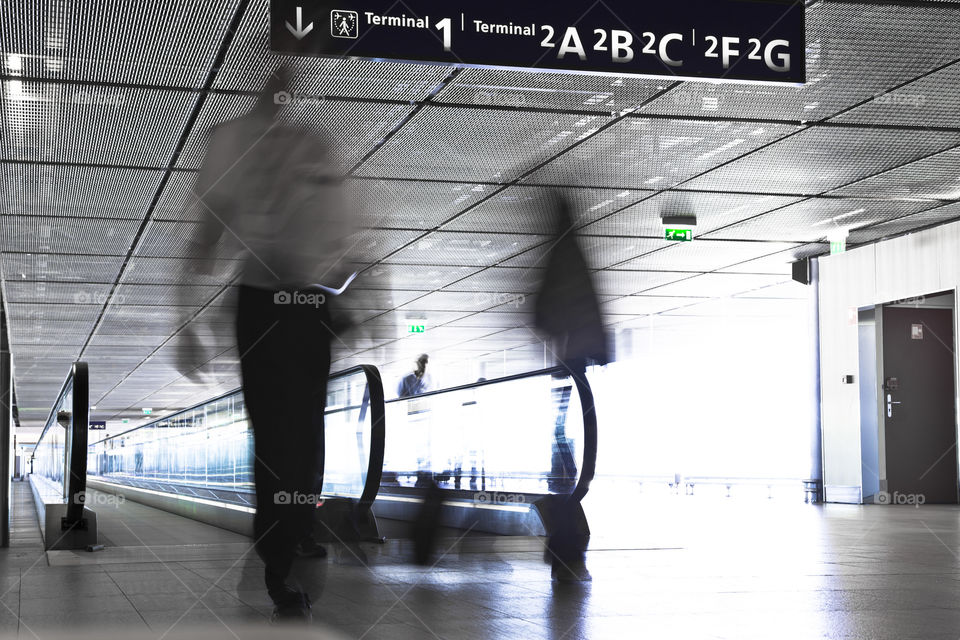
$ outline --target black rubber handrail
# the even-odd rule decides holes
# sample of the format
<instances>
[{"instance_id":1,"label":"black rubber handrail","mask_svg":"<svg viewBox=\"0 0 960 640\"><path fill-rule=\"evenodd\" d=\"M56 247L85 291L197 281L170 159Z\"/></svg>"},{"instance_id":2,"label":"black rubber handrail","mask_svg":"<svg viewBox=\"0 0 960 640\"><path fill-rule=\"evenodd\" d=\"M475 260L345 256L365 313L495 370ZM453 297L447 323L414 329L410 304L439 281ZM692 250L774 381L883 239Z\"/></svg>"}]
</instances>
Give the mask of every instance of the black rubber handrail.
<instances>
[{"instance_id":1,"label":"black rubber handrail","mask_svg":"<svg viewBox=\"0 0 960 640\"><path fill-rule=\"evenodd\" d=\"M69 526L81 521L84 510L87 473L89 418L89 370L86 362L76 362L72 368L73 383L72 404L72 416L67 434L65 450L69 452L69 475L65 482L67 492L67 507L65 524Z\"/></svg>"},{"instance_id":2,"label":"black rubber handrail","mask_svg":"<svg viewBox=\"0 0 960 640\"><path fill-rule=\"evenodd\" d=\"M579 396L583 418L584 440L583 454L578 481L570 496L572 500L581 501L588 491L595 474L598 442L598 431L593 392L584 372L576 372L565 366L555 366L538 370L491 379L423 393L418 395L387 400L385 404L397 403L432 396L524 379L545 376L573 378Z\"/></svg>"},{"instance_id":3,"label":"black rubber handrail","mask_svg":"<svg viewBox=\"0 0 960 640\"><path fill-rule=\"evenodd\" d=\"M74 362L61 387L47 420L34 448L34 452L31 456L31 465L35 457L37 449L51 428L60 425L60 407L64 396L68 391L72 391L71 416L63 427L66 431L64 441L64 460L63 493L67 506L65 525L70 526L81 521L85 499L87 460L87 446L89 423L89 370L86 362Z\"/></svg>"},{"instance_id":4,"label":"black rubber handrail","mask_svg":"<svg viewBox=\"0 0 960 640\"><path fill-rule=\"evenodd\" d=\"M370 365L360 365L366 377L367 389L363 399L368 400L371 413L371 438L370 453L367 472L363 490L356 507L360 513L370 509L376 499L381 484L385 451L385 410L384 393L381 376L377 368Z\"/></svg>"}]
</instances>

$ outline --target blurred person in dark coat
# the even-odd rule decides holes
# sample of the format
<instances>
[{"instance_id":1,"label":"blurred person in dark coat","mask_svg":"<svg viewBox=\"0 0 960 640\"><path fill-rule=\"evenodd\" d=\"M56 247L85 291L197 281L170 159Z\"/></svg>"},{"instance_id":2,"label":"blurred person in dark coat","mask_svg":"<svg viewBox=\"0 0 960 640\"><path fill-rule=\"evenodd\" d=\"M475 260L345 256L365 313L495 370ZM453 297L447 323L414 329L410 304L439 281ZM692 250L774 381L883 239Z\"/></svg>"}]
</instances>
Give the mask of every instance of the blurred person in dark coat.
<instances>
[{"instance_id":1,"label":"blurred person in dark coat","mask_svg":"<svg viewBox=\"0 0 960 640\"><path fill-rule=\"evenodd\" d=\"M205 219L194 238L193 255L242 259L236 325L244 398L254 434L256 499L255 548L265 564L265 583L275 605L274 618L310 619L312 606L307 594L287 584L297 545L311 532L316 499L318 458L322 453L322 423L330 364L331 329L330 292L348 282L347 255L354 227L333 158L331 145L313 130L280 122L277 115L289 92L289 73L281 68L270 78L251 112L214 128L195 188L195 202ZM196 271L209 270L209 260L196 260Z\"/></svg>"},{"instance_id":2,"label":"blurred person in dark coat","mask_svg":"<svg viewBox=\"0 0 960 640\"><path fill-rule=\"evenodd\" d=\"M591 364L604 365L610 361L609 350L598 299L588 266L578 243L569 201L564 194L557 192L553 194L554 237L535 307L535 325L549 337L556 358L577 387L584 409L585 462L576 485L569 488L569 492L549 497L546 505L550 536L547 555L553 566L553 575L559 579L585 580L590 578L584 562L589 535L580 502L587 492L594 473L596 421L592 392L586 380L586 367ZM561 451L570 447L562 430L555 431L554 449ZM565 414L567 403L563 403L558 409Z\"/></svg>"}]
</instances>

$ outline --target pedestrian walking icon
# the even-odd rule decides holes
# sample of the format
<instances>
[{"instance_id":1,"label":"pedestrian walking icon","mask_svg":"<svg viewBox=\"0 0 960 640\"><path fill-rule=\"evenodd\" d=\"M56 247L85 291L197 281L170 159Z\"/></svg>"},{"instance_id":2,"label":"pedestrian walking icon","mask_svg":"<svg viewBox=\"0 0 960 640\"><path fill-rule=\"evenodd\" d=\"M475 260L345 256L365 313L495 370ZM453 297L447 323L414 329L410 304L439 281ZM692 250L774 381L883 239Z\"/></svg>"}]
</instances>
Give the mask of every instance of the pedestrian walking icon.
<instances>
[{"instance_id":1,"label":"pedestrian walking icon","mask_svg":"<svg viewBox=\"0 0 960 640\"><path fill-rule=\"evenodd\" d=\"M331 13L331 35L336 38L343 38L354 39L358 38L358 15L355 11L333 10Z\"/></svg>"}]
</instances>

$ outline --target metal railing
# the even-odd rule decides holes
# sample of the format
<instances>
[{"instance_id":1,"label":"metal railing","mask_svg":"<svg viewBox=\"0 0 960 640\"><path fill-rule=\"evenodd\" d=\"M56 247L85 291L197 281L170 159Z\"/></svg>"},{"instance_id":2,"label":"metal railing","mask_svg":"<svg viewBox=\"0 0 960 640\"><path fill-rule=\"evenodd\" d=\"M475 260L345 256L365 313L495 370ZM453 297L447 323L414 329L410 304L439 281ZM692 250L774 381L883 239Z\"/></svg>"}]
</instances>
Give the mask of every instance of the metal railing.
<instances>
[{"instance_id":1,"label":"metal railing","mask_svg":"<svg viewBox=\"0 0 960 640\"><path fill-rule=\"evenodd\" d=\"M40 476L42 482L49 490L44 495L52 500L61 500L68 506L62 523L65 528L72 527L82 521L85 497L87 469L87 438L89 426L89 373L87 363L77 361L72 366L59 392L35 447L31 459L33 474ZM55 487L59 489L59 495L56 495Z\"/></svg>"}]
</instances>

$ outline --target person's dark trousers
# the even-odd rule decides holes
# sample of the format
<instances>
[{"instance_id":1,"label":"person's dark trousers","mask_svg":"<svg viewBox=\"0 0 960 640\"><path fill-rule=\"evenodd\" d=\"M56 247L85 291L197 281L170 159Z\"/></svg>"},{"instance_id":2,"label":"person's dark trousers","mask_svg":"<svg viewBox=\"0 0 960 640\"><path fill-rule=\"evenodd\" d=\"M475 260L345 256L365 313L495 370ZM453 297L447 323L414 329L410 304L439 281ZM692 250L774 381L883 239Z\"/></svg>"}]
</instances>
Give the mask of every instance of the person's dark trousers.
<instances>
[{"instance_id":1,"label":"person's dark trousers","mask_svg":"<svg viewBox=\"0 0 960 640\"><path fill-rule=\"evenodd\" d=\"M285 585L295 554L295 545L310 533L315 505L306 501L317 489L318 451L322 451L322 422L316 415L323 415L330 364L330 315L327 307L293 303L290 296L273 291L240 286L237 316L237 335L241 366L243 394L254 437L254 466L257 506L254 528L256 550L266 566L265 576L267 588L275 603L279 604L291 596Z\"/></svg>"}]
</instances>

